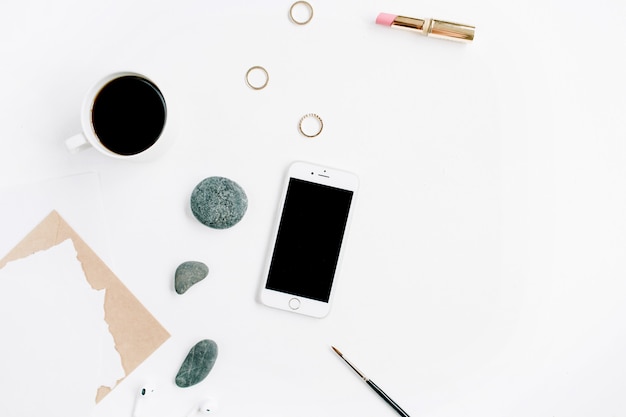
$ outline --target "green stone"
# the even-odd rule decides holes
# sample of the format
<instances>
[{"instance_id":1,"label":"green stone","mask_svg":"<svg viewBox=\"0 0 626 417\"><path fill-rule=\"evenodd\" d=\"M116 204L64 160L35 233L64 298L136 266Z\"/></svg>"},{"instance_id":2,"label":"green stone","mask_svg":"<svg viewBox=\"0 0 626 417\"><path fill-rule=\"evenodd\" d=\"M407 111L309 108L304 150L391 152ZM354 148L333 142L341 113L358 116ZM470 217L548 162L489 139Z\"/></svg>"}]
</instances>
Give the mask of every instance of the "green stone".
<instances>
[{"instance_id":1,"label":"green stone","mask_svg":"<svg viewBox=\"0 0 626 417\"><path fill-rule=\"evenodd\" d=\"M195 385L204 380L214 366L218 353L218 349L217 344L212 340L206 339L199 342L191 348L180 368L176 376L175 381L176 385L183 388Z\"/></svg>"},{"instance_id":2,"label":"green stone","mask_svg":"<svg viewBox=\"0 0 626 417\"><path fill-rule=\"evenodd\" d=\"M204 263L196 261L188 261L179 265L175 272L175 289L178 294L184 294L190 287L204 279L208 275L209 271L208 267Z\"/></svg>"},{"instance_id":3,"label":"green stone","mask_svg":"<svg viewBox=\"0 0 626 417\"><path fill-rule=\"evenodd\" d=\"M232 227L240 221L246 212L248 204L246 193L239 184L227 178L219 177L210 177L201 181L193 190L190 203L192 212L196 218L203 224L209 227L217 229L224 229Z\"/></svg>"}]
</instances>

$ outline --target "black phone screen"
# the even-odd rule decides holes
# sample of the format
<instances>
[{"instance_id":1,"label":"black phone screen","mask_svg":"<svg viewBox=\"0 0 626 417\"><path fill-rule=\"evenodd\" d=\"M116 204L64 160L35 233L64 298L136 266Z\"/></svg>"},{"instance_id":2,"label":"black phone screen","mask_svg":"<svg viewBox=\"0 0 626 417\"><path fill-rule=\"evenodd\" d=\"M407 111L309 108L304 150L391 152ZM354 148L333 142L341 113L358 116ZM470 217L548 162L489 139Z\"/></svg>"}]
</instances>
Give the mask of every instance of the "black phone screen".
<instances>
[{"instance_id":1,"label":"black phone screen","mask_svg":"<svg viewBox=\"0 0 626 417\"><path fill-rule=\"evenodd\" d=\"M267 279L266 288L324 302L328 302L347 223L349 211L353 196L353 191L314 183L294 178L290 178Z\"/></svg>"}]
</instances>

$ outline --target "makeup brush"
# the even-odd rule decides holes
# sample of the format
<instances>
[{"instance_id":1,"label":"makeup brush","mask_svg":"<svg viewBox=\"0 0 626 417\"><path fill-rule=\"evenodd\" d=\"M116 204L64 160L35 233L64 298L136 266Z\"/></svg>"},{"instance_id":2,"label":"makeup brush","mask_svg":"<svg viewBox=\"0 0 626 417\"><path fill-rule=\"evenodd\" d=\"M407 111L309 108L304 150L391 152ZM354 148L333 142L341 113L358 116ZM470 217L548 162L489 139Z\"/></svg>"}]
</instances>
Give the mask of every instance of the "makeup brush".
<instances>
[{"instance_id":1,"label":"makeup brush","mask_svg":"<svg viewBox=\"0 0 626 417\"><path fill-rule=\"evenodd\" d=\"M411 417L396 403L381 389L371 380L367 377L350 362L343 355L338 349L333 346L331 346L335 353L343 359L363 380L381 397L400 415L404 417Z\"/></svg>"}]
</instances>

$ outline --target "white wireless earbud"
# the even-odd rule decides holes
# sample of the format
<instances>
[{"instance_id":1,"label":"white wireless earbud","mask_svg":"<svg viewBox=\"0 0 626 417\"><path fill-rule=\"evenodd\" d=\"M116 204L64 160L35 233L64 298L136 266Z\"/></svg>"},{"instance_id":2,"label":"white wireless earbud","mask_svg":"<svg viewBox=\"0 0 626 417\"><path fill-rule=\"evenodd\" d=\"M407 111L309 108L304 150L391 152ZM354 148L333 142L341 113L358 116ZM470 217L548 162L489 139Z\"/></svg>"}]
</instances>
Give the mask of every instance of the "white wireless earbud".
<instances>
[{"instance_id":1,"label":"white wireless earbud","mask_svg":"<svg viewBox=\"0 0 626 417\"><path fill-rule=\"evenodd\" d=\"M218 403L216 399L211 397L212 398L207 398L200 406L200 413L204 415L213 414L217 412L218 410Z\"/></svg>"},{"instance_id":2,"label":"white wireless earbud","mask_svg":"<svg viewBox=\"0 0 626 417\"><path fill-rule=\"evenodd\" d=\"M135 403L133 414L133 417L144 417L144 412L143 410L145 401L149 401L150 397L154 395L155 391L154 387L147 385L143 385L140 389L136 398Z\"/></svg>"},{"instance_id":3,"label":"white wireless earbud","mask_svg":"<svg viewBox=\"0 0 626 417\"><path fill-rule=\"evenodd\" d=\"M194 407L188 414L187 417L191 417L198 414L203 415L212 415L216 413L218 409L218 403L215 398L209 397L202 402L198 407Z\"/></svg>"},{"instance_id":4,"label":"white wireless earbud","mask_svg":"<svg viewBox=\"0 0 626 417\"><path fill-rule=\"evenodd\" d=\"M143 398L150 397L155 391L155 389L153 387L149 386L145 386L140 389L138 398Z\"/></svg>"}]
</instances>

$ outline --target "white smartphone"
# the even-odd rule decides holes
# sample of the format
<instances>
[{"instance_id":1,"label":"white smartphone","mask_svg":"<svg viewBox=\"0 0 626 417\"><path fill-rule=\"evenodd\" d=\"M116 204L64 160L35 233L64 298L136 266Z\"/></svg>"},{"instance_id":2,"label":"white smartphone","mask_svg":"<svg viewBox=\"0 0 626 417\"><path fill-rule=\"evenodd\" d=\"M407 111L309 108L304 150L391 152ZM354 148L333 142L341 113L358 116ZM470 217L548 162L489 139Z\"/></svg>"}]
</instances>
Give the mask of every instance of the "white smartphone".
<instances>
[{"instance_id":1,"label":"white smartphone","mask_svg":"<svg viewBox=\"0 0 626 417\"><path fill-rule=\"evenodd\" d=\"M348 228L352 215L356 193L358 188L358 177L352 173L303 162L295 162L289 168L282 194L279 212L274 230L260 295L261 302L268 306L320 318L325 316L329 313L333 292L333 288L339 268L343 248Z\"/></svg>"}]
</instances>

